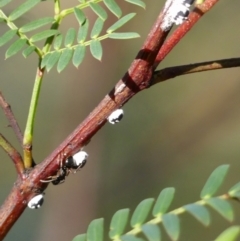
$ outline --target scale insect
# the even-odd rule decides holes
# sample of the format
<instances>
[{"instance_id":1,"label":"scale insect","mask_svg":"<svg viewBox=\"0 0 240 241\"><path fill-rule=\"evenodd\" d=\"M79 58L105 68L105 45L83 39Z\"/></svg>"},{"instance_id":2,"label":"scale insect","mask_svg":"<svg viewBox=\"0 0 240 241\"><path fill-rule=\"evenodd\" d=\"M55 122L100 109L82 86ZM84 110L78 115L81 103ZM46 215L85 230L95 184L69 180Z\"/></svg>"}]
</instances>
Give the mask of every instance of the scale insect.
<instances>
[{"instance_id":1,"label":"scale insect","mask_svg":"<svg viewBox=\"0 0 240 241\"><path fill-rule=\"evenodd\" d=\"M107 117L109 123L114 124L118 123L123 118L124 114L124 113L123 109L118 109L114 111L113 111L108 118Z\"/></svg>"},{"instance_id":2,"label":"scale insect","mask_svg":"<svg viewBox=\"0 0 240 241\"><path fill-rule=\"evenodd\" d=\"M52 182L53 185L57 185L63 183L68 175L73 172L75 173L81 168L83 168L87 161L88 155L85 151L81 151L69 157L64 164L64 166L62 161L60 161L60 167L56 175L55 176L51 176L46 180L40 180L43 182Z\"/></svg>"},{"instance_id":3,"label":"scale insect","mask_svg":"<svg viewBox=\"0 0 240 241\"><path fill-rule=\"evenodd\" d=\"M175 2L173 2L173 12L177 13L175 15L175 17L173 13L173 21L176 25L180 25L181 24L188 19L188 16L190 12L190 8L192 4L193 4L195 0L177 0L179 1L175 0Z\"/></svg>"},{"instance_id":4,"label":"scale insect","mask_svg":"<svg viewBox=\"0 0 240 241\"><path fill-rule=\"evenodd\" d=\"M28 202L28 207L31 209L38 209L43 205L44 199L44 194L39 194L35 196Z\"/></svg>"},{"instance_id":5,"label":"scale insect","mask_svg":"<svg viewBox=\"0 0 240 241\"><path fill-rule=\"evenodd\" d=\"M87 161L88 155L86 152L82 151L79 152L72 156L67 159L65 163L65 166L71 170L72 169L76 170L77 171L79 169L84 167Z\"/></svg>"},{"instance_id":6,"label":"scale insect","mask_svg":"<svg viewBox=\"0 0 240 241\"><path fill-rule=\"evenodd\" d=\"M162 24L161 27L162 30L167 31L170 29L173 24L179 25L183 23L184 21L188 19L188 16L190 12L190 9L191 5L196 1L194 0L167 0L165 4L164 11L165 16Z\"/></svg>"}]
</instances>

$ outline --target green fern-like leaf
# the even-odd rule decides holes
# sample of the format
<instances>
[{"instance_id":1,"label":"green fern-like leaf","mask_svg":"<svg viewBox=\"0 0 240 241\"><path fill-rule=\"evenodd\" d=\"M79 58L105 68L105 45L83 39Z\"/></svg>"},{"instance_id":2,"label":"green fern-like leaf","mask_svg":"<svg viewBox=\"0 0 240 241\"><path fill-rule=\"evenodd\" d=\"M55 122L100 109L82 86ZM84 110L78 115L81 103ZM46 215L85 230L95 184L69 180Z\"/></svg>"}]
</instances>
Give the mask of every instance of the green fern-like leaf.
<instances>
[{"instance_id":1,"label":"green fern-like leaf","mask_svg":"<svg viewBox=\"0 0 240 241\"><path fill-rule=\"evenodd\" d=\"M233 221L234 213L229 201L236 198L234 195L239 193L240 184L238 183L231 188L229 192L232 195L225 194L217 197L205 198L205 194L202 199L194 203L188 204L171 211L167 212L175 194L175 188L165 188L159 195L153 207L154 199L152 198L146 199L139 203L131 217L130 214L129 209L123 209L116 212L111 221L109 235L110 239L114 240L131 241L142 241L146 240L137 236L142 233L148 241L161 241L161 230L158 224L162 224L171 240L178 240L181 231L180 224L180 214L187 212L191 214L195 219L205 226L209 226L211 221L210 213L207 208L208 205L218 212L221 216L229 221ZM210 176L207 182L207 193L216 193L216 187L219 187L224 178L220 178L217 176L222 175L225 177L228 167L225 165L216 168ZM233 227L223 232L215 241L234 241L240 233L240 230L238 226ZM123 233L130 219L131 228L127 233ZM147 217L151 215L152 213L152 218L147 222ZM214 188L210 188L212 184ZM83 236L77 236L78 238ZM83 239L79 240L83 241Z\"/></svg>"},{"instance_id":2,"label":"green fern-like leaf","mask_svg":"<svg viewBox=\"0 0 240 241\"><path fill-rule=\"evenodd\" d=\"M24 48L22 53L25 58L34 52L36 52L41 60L41 67L49 71L56 65L59 72L65 69L70 62L77 67L82 63L86 52L86 47L89 46L92 56L98 60L102 60L103 51L101 41L108 38L117 39L129 39L139 37L138 33L129 32L125 33L115 32L117 30L129 21L135 16L135 13L128 14L109 27L106 33L101 36L100 35L103 29L105 21L108 17L108 13L99 3L103 2L106 8L116 16L119 18L122 16L122 12L115 0L111 0L89 1L81 0L78 6L60 11L60 13L52 17L43 17L32 21L18 28L13 22L35 7L38 4L42 2L42 0L26 0L10 13L8 17L1 9L0 12L0 21L6 22L11 29L1 36L0 37L0 47L8 43L15 36L18 38L8 49L6 53L6 58L13 56ZM61 22L69 14L74 14L75 17L79 24L79 28L78 32L73 28L68 29L65 37L58 29ZM98 18L93 25L93 27L90 33L90 40L87 40L89 29L89 21L82 10L88 7L97 14ZM142 7L145 6L141 0L130 0L129 3ZM0 6L6 6L11 0L0 0ZM42 49L37 46L39 41L45 41L45 45ZM26 34L32 31L36 32L29 38ZM50 29L44 29L39 31L40 28L48 26L46 25L51 25Z\"/></svg>"}]
</instances>

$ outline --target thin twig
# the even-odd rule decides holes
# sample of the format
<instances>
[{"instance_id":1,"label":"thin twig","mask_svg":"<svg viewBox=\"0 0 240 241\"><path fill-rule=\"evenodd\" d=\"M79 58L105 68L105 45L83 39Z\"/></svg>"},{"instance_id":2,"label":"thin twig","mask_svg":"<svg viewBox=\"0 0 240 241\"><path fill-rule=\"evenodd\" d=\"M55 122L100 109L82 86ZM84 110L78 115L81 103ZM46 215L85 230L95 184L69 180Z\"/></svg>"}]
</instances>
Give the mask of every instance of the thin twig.
<instances>
[{"instance_id":1,"label":"thin twig","mask_svg":"<svg viewBox=\"0 0 240 241\"><path fill-rule=\"evenodd\" d=\"M0 145L13 161L15 165L17 172L22 179L23 177L24 167L22 158L20 154L18 152L6 139L1 133L0 136Z\"/></svg>"},{"instance_id":2,"label":"thin twig","mask_svg":"<svg viewBox=\"0 0 240 241\"><path fill-rule=\"evenodd\" d=\"M206 71L223 69L228 68L239 67L240 65L240 58L230 58L232 59L213 60L215 61L202 62L193 64L178 66L170 67L157 71L155 71L153 76L151 85L153 85L164 81L178 76L195 73Z\"/></svg>"},{"instance_id":3,"label":"thin twig","mask_svg":"<svg viewBox=\"0 0 240 241\"><path fill-rule=\"evenodd\" d=\"M14 115L11 109L11 107L4 98L0 90L0 105L2 108L9 122L11 127L12 127L15 134L17 138L21 145L22 145L23 137L23 135L20 128Z\"/></svg>"}]
</instances>

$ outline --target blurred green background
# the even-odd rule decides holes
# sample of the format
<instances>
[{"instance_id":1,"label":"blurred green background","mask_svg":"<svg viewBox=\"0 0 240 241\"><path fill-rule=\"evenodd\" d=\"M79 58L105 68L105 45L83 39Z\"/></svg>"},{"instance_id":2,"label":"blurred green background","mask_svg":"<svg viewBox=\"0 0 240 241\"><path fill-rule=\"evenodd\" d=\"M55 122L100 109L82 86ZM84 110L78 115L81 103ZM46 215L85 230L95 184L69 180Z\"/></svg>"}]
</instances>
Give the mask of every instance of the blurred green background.
<instances>
[{"instance_id":1,"label":"blurred green background","mask_svg":"<svg viewBox=\"0 0 240 241\"><path fill-rule=\"evenodd\" d=\"M164 187L176 187L176 195L171 209L199 200L199 194L207 178L216 167L225 163L231 165L227 178L219 194L225 191L240 180L240 71L237 67L232 69L208 72L180 77L164 82L138 94L124 106L125 115L123 121L114 126L107 124L95 136L85 150L89 153L88 163L81 172L69 176L64 184L57 186L50 185L46 191L45 202L42 208L36 211L27 209L14 226L5 240L45 241L49 240L70 241L75 235L85 232L90 221L96 218L105 217L106 231L112 216L118 209L130 207L132 211L143 198L156 197ZM103 41L104 54L101 63L94 59L88 51L82 65L77 69L70 65L60 74L53 70L45 76L37 114L33 151L35 160L39 163L57 147L93 109L123 75L141 46L165 1L155 1L145 0L147 6L146 11L122 1L117 1L123 9L123 13L137 12L137 16L121 30L138 32L142 38L127 41L107 40ZM239 57L240 47L239 14L240 0L222 0L205 16L195 26L167 57L159 68L224 58ZM11 106L23 131L25 126L38 58L34 54L26 59L20 54L4 61L4 55L8 45L1 48L0 70L1 72L0 89ZM179 240L212 240L224 229L231 225L212 210L212 225L208 228L203 227L188 214L181 215L182 232ZM0 150L1 167L0 172L0 198L1 204L10 191L16 176L12 162L4 152ZM53 14L53 1L45 1L28 13L15 24L20 26L34 19ZM0 131L21 151L4 115L0 111ZM64 33L69 26L77 28L77 21L71 16L64 21L61 29ZM7 14L23 1L15 0L5 8ZM62 3L62 8L74 6L78 1L69 0ZM239 205L232 203L237 214L235 223L240 224ZM89 10L85 11L93 24L96 15ZM106 27L111 25L116 19L110 12ZM0 36L7 30L6 25L0 24ZM164 233L164 240L168 240Z\"/></svg>"}]
</instances>

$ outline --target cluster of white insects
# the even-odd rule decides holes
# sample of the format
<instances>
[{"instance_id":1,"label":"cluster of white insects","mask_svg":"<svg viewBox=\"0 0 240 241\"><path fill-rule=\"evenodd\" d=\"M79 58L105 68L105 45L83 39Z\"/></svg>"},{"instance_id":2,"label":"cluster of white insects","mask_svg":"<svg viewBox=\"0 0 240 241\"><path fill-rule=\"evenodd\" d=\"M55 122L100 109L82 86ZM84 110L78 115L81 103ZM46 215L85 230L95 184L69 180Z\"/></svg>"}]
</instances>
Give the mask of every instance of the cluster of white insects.
<instances>
[{"instance_id":1,"label":"cluster of white insects","mask_svg":"<svg viewBox=\"0 0 240 241\"><path fill-rule=\"evenodd\" d=\"M167 30L174 24L179 25L183 23L187 18L189 14L191 5L193 4L195 0L167 0L164 10L165 12L164 21L161 27L162 29L166 31Z\"/></svg>"},{"instance_id":2,"label":"cluster of white insects","mask_svg":"<svg viewBox=\"0 0 240 241\"><path fill-rule=\"evenodd\" d=\"M68 158L64 164L64 166L62 162L60 163L60 167L56 175L55 176L51 176L46 180L40 180L43 182L52 182L53 185L57 185L63 183L65 180L66 176L73 172L75 173L76 172L81 168L83 168L87 161L88 155L85 151L81 151ZM28 207L31 209L37 209L41 207L44 201L44 194L42 193L33 197L28 203Z\"/></svg>"}]
</instances>

